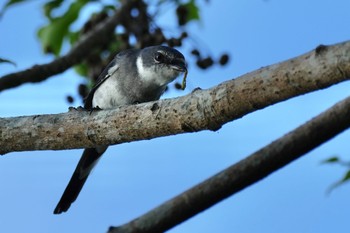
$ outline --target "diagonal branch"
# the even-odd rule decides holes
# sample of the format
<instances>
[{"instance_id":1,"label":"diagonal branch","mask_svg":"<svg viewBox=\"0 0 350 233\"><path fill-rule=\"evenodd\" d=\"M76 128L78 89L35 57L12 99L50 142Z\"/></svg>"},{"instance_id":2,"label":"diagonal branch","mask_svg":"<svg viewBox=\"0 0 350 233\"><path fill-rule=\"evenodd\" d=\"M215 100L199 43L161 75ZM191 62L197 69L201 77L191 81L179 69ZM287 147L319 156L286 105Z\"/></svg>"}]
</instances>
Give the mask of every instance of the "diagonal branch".
<instances>
[{"instance_id":1,"label":"diagonal branch","mask_svg":"<svg viewBox=\"0 0 350 233\"><path fill-rule=\"evenodd\" d=\"M124 4L121 5L120 9L116 11L114 15L108 18L89 33L81 38L81 40L65 55L56 59L53 61L45 64L37 65L22 71L5 75L0 78L0 92L4 90L16 87L29 82L40 82L54 75L59 74L82 61L96 48L109 42L111 38L111 35L121 20L126 11L130 10L130 6L136 1L123 1Z\"/></svg>"},{"instance_id":2,"label":"diagonal branch","mask_svg":"<svg viewBox=\"0 0 350 233\"><path fill-rule=\"evenodd\" d=\"M189 95L179 98L165 100L133 106L128 106L117 109L88 113L72 111L64 114L47 115L9 118L0 118L0 131L3 135L0 139L0 154L14 151L81 148L109 144L115 144L175 134L208 129L215 130L219 128L224 124L256 110L301 94L327 87L333 84L346 80L350 77L350 41L327 47L323 46L296 58L260 69L233 80L225 82L208 90L198 90Z\"/></svg>"},{"instance_id":3,"label":"diagonal branch","mask_svg":"<svg viewBox=\"0 0 350 233\"><path fill-rule=\"evenodd\" d=\"M118 227L110 227L109 233L122 233L141 232L139 233L163 232L177 225L195 215L267 176L320 145L350 127L350 96L313 119L263 148L243 160L181 194L158 207L139 217L128 223Z\"/></svg>"},{"instance_id":4,"label":"diagonal branch","mask_svg":"<svg viewBox=\"0 0 350 233\"><path fill-rule=\"evenodd\" d=\"M327 87L350 78L350 41L331 46L321 46L315 50L293 59L263 68L226 82L207 90L198 90L186 96L179 98L162 100L138 105L121 107L117 109L92 112L71 111L63 114L43 115L5 118L0 118L0 154L16 151L45 150L55 150L92 147L99 145L110 145L176 134L206 130L217 130L224 124L256 110L287 99L296 96Z\"/></svg>"}]
</instances>

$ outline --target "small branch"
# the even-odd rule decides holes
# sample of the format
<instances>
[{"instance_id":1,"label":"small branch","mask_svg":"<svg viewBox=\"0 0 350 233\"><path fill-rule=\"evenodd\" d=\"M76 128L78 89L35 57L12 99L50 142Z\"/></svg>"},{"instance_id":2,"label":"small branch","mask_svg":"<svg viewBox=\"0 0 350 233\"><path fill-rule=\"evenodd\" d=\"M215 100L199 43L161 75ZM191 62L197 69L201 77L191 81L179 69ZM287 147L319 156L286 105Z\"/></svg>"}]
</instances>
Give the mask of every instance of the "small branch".
<instances>
[{"instance_id":1,"label":"small branch","mask_svg":"<svg viewBox=\"0 0 350 233\"><path fill-rule=\"evenodd\" d=\"M121 107L117 109L89 112L72 111L68 113L61 114L30 116L7 118L0 118L0 154L16 151L45 150L55 150L92 147L99 145L111 145L189 132L195 132L208 129L217 130L224 124L251 112L281 101L335 84L348 79L350 75L350 41L323 48L322 51L312 51L299 57L277 64L266 67L226 82L207 90L198 90L184 97Z\"/></svg>"},{"instance_id":2,"label":"small branch","mask_svg":"<svg viewBox=\"0 0 350 233\"><path fill-rule=\"evenodd\" d=\"M83 36L79 42L64 56L60 57L49 63L40 65L35 65L32 67L22 71L5 75L0 78L0 92L4 90L16 87L29 82L40 82L54 75L61 73L71 67L81 62L96 48L104 44L108 43L115 28L120 23L125 11L129 10L130 5L135 1L123 1L125 2L115 14L104 21L88 34Z\"/></svg>"},{"instance_id":3,"label":"small branch","mask_svg":"<svg viewBox=\"0 0 350 233\"><path fill-rule=\"evenodd\" d=\"M170 200L164 203L160 206L139 217L128 223L118 227L111 227L108 232L111 233L129 233L133 232L144 233L164 232L228 197L236 193L254 183L262 179L325 142L350 127L350 97L349 97L308 122L256 152L243 160Z\"/></svg>"}]
</instances>

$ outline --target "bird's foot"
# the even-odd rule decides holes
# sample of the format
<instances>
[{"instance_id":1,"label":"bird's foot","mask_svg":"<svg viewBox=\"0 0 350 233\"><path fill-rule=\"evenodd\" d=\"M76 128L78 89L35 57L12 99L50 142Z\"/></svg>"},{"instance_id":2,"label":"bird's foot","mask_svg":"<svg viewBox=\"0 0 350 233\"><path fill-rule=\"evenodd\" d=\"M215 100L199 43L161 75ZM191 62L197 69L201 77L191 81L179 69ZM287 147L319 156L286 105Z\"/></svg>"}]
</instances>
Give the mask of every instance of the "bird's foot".
<instances>
[{"instance_id":1,"label":"bird's foot","mask_svg":"<svg viewBox=\"0 0 350 233\"><path fill-rule=\"evenodd\" d=\"M81 106L77 107L70 107L68 108L69 112L76 111L80 111L78 112L85 111L87 110Z\"/></svg>"},{"instance_id":2,"label":"bird's foot","mask_svg":"<svg viewBox=\"0 0 350 233\"><path fill-rule=\"evenodd\" d=\"M74 107L69 107L69 112L73 111L84 112L89 112L90 114L94 111L96 111L103 110L98 106L94 107L90 109L87 109L81 106L77 107L78 108Z\"/></svg>"}]
</instances>

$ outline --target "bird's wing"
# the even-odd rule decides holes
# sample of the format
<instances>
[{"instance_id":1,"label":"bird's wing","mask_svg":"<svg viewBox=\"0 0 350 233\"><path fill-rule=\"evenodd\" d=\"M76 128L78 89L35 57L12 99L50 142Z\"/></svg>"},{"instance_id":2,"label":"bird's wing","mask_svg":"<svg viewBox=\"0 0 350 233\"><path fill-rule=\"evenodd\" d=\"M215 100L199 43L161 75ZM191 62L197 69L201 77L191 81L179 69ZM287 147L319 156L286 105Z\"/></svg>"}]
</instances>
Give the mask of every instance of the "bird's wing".
<instances>
[{"instance_id":1,"label":"bird's wing","mask_svg":"<svg viewBox=\"0 0 350 233\"><path fill-rule=\"evenodd\" d=\"M113 61L109 63L109 64L103 71L99 76L96 83L89 93L87 97L84 100L84 108L87 109L92 109L92 100L95 92L101 84L105 81L119 69L118 61L119 60L115 59Z\"/></svg>"},{"instance_id":2,"label":"bird's wing","mask_svg":"<svg viewBox=\"0 0 350 233\"><path fill-rule=\"evenodd\" d=\"M115 57L103 71L99 76L96 83L89 93L87 97L84 100L84 108L87 109L92 109L92 103L93 97L95 92L101 84L118 71L119 68L122 63L124 58L129 56L137 51L137 49L130 49L121 52L116 55Z\"/></svg>"}]
</instances>

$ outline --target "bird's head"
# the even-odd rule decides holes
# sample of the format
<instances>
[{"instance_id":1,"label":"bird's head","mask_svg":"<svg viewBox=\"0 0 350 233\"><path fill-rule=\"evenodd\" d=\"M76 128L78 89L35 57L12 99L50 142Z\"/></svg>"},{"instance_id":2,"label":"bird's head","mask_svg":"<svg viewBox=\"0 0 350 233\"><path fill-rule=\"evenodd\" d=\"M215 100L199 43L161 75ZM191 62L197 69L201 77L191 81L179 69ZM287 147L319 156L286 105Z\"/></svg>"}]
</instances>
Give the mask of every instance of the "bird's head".
<instances>
[{"instance_id":1,"label":"bird's head","mask_svg":"<svg viewBox=\"0 0 350 233\"><path fill-rule=\"evenodd\" d=\"M139 75L143 82L150 85L165 86L174 80L178 76L182 73L187 73L187 68L184 56L177 50L169 47L163 46L151 46L141 50L140 54L137 59L137 67Z\"/></svg>"}]
</instances>

